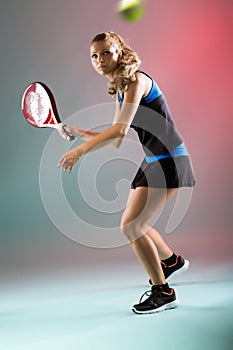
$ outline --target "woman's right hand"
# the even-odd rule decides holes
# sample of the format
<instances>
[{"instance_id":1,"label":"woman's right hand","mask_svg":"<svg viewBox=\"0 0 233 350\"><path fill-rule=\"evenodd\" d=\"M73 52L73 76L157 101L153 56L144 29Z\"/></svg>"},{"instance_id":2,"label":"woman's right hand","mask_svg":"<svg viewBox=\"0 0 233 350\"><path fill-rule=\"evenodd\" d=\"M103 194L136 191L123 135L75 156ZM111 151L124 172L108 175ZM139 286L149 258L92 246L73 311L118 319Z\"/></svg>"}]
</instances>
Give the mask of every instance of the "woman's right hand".
<instances>
[{"instance_id":1,"label":"woman's right hand","mask_svg":"<svg viewBox=\"0 0 233 350\"><path fill-rule=\"evenodd\" d=\"M58 130L59 133L62 138L66 140L69 140L69 137L72 136L74 138L78 137L77 136L77 128L73 126L69 125L64 125L60 124ZM68 132L65 132L66 131Z\"/></svg>"}]
</instances>

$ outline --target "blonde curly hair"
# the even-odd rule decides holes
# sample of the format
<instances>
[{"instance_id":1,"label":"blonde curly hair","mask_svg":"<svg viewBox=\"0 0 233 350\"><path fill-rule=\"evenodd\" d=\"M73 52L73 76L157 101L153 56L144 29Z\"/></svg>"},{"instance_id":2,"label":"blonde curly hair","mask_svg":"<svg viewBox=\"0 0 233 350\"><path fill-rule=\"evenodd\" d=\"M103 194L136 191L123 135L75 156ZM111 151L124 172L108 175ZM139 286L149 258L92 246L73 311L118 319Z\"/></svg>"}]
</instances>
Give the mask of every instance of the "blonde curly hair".
<instances>
[{"instance_id":1,"label":"blonde curly hair","mask_svg":"<svg viewBox=\"0 0 233 350\"><path fill-rule=\"evenodd\" d=\"M135 73L141 63L141 62L136 52L131 49L120 36L113 32L104 32L99 34L98 34L92 39L91 44L98 41L109 41L113 45L117 47L122 52L122 56L117 68L114 73L113 79L109 82L108 87L108 94L114 95L118 92L116 91L123 92L127 91L129 85L135 81L136 77Z\"/></svg>"}]
</instances>

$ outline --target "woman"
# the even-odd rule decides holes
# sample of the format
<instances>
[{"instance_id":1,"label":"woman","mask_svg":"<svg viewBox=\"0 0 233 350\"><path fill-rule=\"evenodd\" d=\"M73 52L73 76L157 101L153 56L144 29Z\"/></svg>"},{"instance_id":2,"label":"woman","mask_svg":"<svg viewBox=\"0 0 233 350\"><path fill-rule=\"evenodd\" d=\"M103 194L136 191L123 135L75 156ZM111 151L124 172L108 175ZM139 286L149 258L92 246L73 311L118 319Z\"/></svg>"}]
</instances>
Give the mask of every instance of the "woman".
<instances>
[{"instance_id":1,"label":"woman","mask_svg":"<svg viewBox=\"0 0 233 350\"><path fill-rule=\"evenodd\" d=\"M132 310L137 313L152 313L176 307L179 303L176 297L174 289L169 287L167 280L171 276L188 269L189 262L173 252L154 228L150 227L148 223L171 197L183 186L194 186L195 181L193 175L189 157L182 140L175 127L164 96L155 81L146 74L138 69L141 62L136 54L124 41L120 36L112 32L105 32L95 36L91 43L90 48L91 61L94 68L99 74L105 76L109 79L108 92L112 95L116 95L116 110L112 126L100 133L71 126L66 127L76 137L81 137L86 142L66 153L60 160L58 165L62 170L71 172L74 166L83 155L98 148L108 146L119 147L130 127L134 128L144 149L146 156L132 183L127 205L122 217L121 224L122 233L127 237L136 255L150 277L151 290L146 300L133 306ZM66 138L66 134L61 130L61 137Z\"/></svg>"}]
</instances>

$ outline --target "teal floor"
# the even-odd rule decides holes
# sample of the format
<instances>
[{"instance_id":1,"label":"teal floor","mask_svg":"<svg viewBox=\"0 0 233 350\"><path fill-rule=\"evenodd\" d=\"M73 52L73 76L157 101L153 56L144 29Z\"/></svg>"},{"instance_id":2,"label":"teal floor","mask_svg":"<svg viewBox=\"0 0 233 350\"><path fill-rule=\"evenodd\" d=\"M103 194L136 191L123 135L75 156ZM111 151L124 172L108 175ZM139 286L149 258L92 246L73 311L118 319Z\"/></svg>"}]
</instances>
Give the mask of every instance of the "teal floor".
<instances>
[{"instance_id":1,"label":"teal floor","mask_svg":"<svg viewBox=\"0 0 233 350\"><path fill-rule=\"evenodd\" d=\"M85 276L79 274L74 270L56 272L47 275L39 274L33 277L4 282L0 295L0 350L118 350L165 349L170 348L174 350L222 350L233 349L233 279L232 264L207 267L200 266L193 264L189 271L175 279L170 283L175 289L181 304L177 309L165 311L157 314L145 315L137 315L131 312L131 305L138 301L142 293L148 289L147 278L139 266L115 265L104 269L103 274L100 267L87 271Z\"/></svg>"}]
</instances>

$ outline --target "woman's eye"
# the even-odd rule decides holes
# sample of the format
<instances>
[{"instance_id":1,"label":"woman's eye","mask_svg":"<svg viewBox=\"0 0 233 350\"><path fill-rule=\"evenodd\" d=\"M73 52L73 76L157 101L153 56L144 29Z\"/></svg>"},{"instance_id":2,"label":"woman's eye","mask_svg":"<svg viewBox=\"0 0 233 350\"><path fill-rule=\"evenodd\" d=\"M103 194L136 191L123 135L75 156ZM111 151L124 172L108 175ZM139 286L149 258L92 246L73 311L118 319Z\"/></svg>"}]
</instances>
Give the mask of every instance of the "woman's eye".
<instances>
[{"instance_id":1,"label":"woman's eye","mask_svg":"<svg viewBox=\"0 0 233 350\"><path fill-rule=\"evenodd\" d=\"M107 50L103 52L103 56L104 55L106 56L110 54L110 51Z\"/></svg>"},{"instance_id":2,"label":"woman's eye","mask_svg":"<svg viewBox=\"0 0 233 350\"><path fill-rule=\"evenodd\" d=\"M92 59L96 59L97 57L97 55L96 54L92 54L91 57Z\"/></svg>"}]
</instances>

